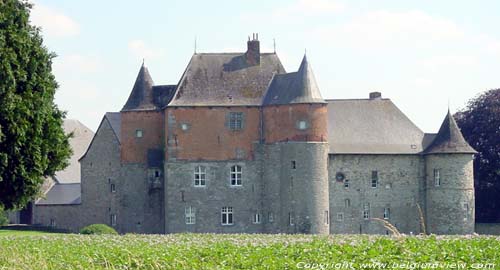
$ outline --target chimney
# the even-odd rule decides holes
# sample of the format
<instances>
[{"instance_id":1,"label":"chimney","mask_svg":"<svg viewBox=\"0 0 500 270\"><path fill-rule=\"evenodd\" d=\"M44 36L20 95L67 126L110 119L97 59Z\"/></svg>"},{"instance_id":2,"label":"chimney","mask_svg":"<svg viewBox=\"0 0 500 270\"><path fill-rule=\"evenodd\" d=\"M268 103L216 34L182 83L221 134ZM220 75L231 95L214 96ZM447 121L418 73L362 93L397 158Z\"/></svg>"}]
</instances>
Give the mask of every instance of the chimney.
<instances>
[{"instance_id":1,"label":"chimney","mask_svg":"<svg viewBox=\"0 0 500 270\"><path fill-rule=\"evenodd\" d=\"M381 99L382 95L381 92L373 92L369 93L369 99L373 100L374 99Z\"/></svg>"},{"instance_id":2,"label":"chimney","mask_svg":"<svg viewBox=\"0 0 500 270\"><path fill-rule=\"evenodd\" d=\"M247 62L250 65L260 65L260 44L258 38L258 34L254 33L253 32L252 38L250 41L250 36L247 43L247 52L245 53Z\"/></svg>"}]
</instances>

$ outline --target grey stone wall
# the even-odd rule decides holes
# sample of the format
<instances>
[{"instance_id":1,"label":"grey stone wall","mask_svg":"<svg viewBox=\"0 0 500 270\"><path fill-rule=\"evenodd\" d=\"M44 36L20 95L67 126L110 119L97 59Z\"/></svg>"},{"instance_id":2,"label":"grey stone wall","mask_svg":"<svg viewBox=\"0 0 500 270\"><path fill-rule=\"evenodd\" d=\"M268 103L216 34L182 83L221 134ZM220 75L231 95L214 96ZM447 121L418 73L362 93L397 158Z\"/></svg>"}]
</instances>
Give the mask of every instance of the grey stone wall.
<instances>
[{"instance_id":1,"label":"grey stone wall","mask_svg":"<svg viewBox=\"0 0 500 270\"><path fill-rule=\"evenodd\" d=\"M388 220L402 232L407 233L420 233L419 218L417 207L418 202L424 209L422 196L423 190L424 166L422 157L415 155L342 155L330 155L328 168L329 172L331 222L330 233L359 233L382 234L388 233L380 221L366 220L363 216L363 211L365 204L369 203L370 218L383 218L385 208L390 208L390 216ZM375 189L371 186L372 176L372 171L378 171L378 185ZM343 173L349 184L348 188L344 188L344 182L336 180L336 173ZM337 216L340 214L344 215L342 220ZM350 200L347 206L345 200Z\"/></svg>"},{"instance_id":2,"label":"grey stone wall","mask_svg":"<svg viewBox=\"0 0 500 270\"><path fill-rule=\"evenodd\" d=\"M178 161L170 161L165 163L165 207L166 213L165 232L170 233L182 232L217 233L256 233L263 232L261 195L260 170L257 161L235 160L233 161L202 161L198 162ZM206 167L206 187L194 187L194 170L197 165ZM242 186L230 186L230 168L234 165L242 166ZM221 207L233 207L233 225L221 225ZM196 224L185 224L185 208L190 206L196 208ZM261 213L261 224L253 224L253 217L255 213Z\"/></svg>"},{"instance_id":3,"label":"grey stone wall","mask_svg":"<svg viewBox=\"0 0 500 270\"><path fill-rule=\"evenodd\" d=\"M79 205L36 205L34 212L34 224L36 225L51 226L51 220L54 220L54 227L63 229L68 230L72 232L78 232L81 228L84 221L81 217L82 212L86 211Z\"/></svg>"},{"instance_id":4,"label":"grey stone wall","mask_svg":"<svg viewBox=\"0 0 500 270\"><path fill-rule=\"evenodd\" d=\"M474 232L475 212L475 208L473 172L473 160L471 154L437 154L426 156L426 172L427 176L426 183L427 190L426 195L426 212L428 232L438 234L469 234ZM434 169L440 169L440 176L441 182L440 186L436 186L434 182Z\"/></svg>"},{"instance_id":5,"label":"grey stone wall","mask_svg":"<svg viewBox=\"0 0 500 270\"><path fill-rule=\"evenodd\" d=\"M74 227L83 227L90 224L101 223L111 225L110 214L116 214L119 219L119 199L116 193L111 192L110 184L117 184L120 179L121 168L120 159L120 145L107 119L105 118L98 129L92 142L85 156L80 160L81 166L81 181L82 189L81 205L79 213L78 226ZM120 189L119 185L116 185L118 192Z\"/></svg>"},{"instance_id":6,"label":"grey stone wall","mask_svg":"<svg viewBox=\"0 0 500 270\"><path fill-rule=\"evenodd\" d=\"M271 181L280 181L280 218L279 223L281 226L280 232L287 233L301 233L328 234L330 218L329 210L328 173L327 167L328 153L329 148L328 143L320 142L285 142L280 144L280 166L274 170L280 170L280 177L275 179L268 179ZM293 218L293 223L292 225L289 218Z\"/></svg>"}]
</instances>

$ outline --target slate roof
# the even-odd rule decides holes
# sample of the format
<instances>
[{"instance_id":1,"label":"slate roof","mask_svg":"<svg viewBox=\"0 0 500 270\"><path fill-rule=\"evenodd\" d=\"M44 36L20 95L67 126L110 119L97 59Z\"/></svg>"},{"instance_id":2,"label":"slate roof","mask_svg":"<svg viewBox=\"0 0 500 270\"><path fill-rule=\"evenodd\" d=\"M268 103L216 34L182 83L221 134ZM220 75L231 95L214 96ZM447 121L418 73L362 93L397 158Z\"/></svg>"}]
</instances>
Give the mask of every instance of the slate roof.
<instances>
[{"instance_id":1,"label":"slate roof","mask_svg":"<svg viewBox=\"0 0 500 270\"><path fill-rule=\"evenodd\" d=\"M455 120L449 110L438 132L431 145L424 150L426 154L453 153L470 153L472 154L477 153L465 140Z\"/></svg>"},{"instance_id":2,"label":"slate roof","mask_svg":"<svg viewBox=\"0 0 500 270\"><path fill-rule=\"evenodd\" d=\"M330 154L417 154L423 151L422 145L424 137L424 133L414 124L388 99L377 98L375 99L327 100L328 104L328 126L330 150Z\"/></svg>"},{"instance_id":3,"label":"slate roof","mask_svg":"<svg viewBox=\"0 0 500 270\"><path fill-rule=\"evenodd\" d=\"M307 60L305 54L298 71L285 74L276 74L273 78L267 91L262 105L294 104L295 103L325 103L324 99L322 98L318 87L311 67Z\"/></svg>"},{"instance_id":4,"label":"slate roof","mask_svg":"<svg viewBox=\"0 0 500 270\"><path fill-rule=\"evenodd\" d=\"M132 90L128 99L126 103L122 109L122 111L141 110L155 110L156 106L154 105L153 94L153 87L154 83L147 68L143 63L140 69L135 82Z\"/></svg>"},{"instance_id":5,"label":"slate roof","mask_svg":"<svg viewBox=\"0 0 500 270\"><path fill-rule=\"evenodd\" d=\"M94 132L77 120L70 119L66 119L64 122L63 127L66 134L73 132L73 138L70 138L69 142L72 149L73 153L69 160L69 165L65 169L61 171L57 171L54 177L60 183L79 183L81 175L79 159L85 152L91 141L94 135Z\"/></svg>"},{"instance_id":6,"label":"slate roof","mask_svg":"<svg viewBox=\"0 0 500 270\"><path fill-rule=\"evenodd\" d=\"M174 94L175 94L175 90L177 85L159 85L157 86L153 86L153 102L156 107L161 108L165 107L172 99Z\"/></svg>"},{"instance_id":7,"label":"slate roof","mask_svg":"<svg viewBox=\"0 0 500 270\"><path fill-rule=\"evenodd\" d=\"M38 199L36 202L36 205L72 205L81 203L81 183L67 183L65 184L61 183L57 183L52 186L52 188L45 194L45 198Z\"/></svg>"},{"instance_id":8,"label":"slate roof","mask_svg":"<svg viewBox=\"0 0 500 270\"><path fill-rule=\"evenodd\" d=\"M253 64L248 62L245 53L202 53L193 55L179 82L174 96L169 106L245 106L253 105L257 106L261 105L264 94L274 74L279 74L286 73L278 57L275 53L260 53L260 64Z\"/></svg>"},{"instance_id":9,"label":"slate roof","mask_svg":"<svg viewBox=\"0 0 500 270\"><path fill-rule=\"evenodd\" d=\"M105 117L108 121L114 133L117 138L118 142L121 143L121 113L117 112L107 112L105 115Z\"/></svg>"}]
</instances>

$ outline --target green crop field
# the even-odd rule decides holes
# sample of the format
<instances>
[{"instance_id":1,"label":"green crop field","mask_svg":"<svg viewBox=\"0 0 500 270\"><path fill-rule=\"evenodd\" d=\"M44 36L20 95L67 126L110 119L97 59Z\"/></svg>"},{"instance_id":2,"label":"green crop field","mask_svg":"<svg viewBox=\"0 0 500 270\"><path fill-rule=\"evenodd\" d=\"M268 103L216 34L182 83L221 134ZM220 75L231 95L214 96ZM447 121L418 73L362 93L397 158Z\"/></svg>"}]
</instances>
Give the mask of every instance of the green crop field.
<instances>
[{"instance_id":1,"label":"green crop field","mask_svg":"<svg viewBox=\"0 0 500 270\"><path fill-rule=\"evenodd\" d=\"M404 236L399 238L386 236L348 235L317 236L305 235L252 235L248 234L234 235L196 234L155 235L91 236L68 234L40 234L12 232L0 232L0 269L125 269L500 269L500 238L488 236Z\"/></svg>"}]
</instances>

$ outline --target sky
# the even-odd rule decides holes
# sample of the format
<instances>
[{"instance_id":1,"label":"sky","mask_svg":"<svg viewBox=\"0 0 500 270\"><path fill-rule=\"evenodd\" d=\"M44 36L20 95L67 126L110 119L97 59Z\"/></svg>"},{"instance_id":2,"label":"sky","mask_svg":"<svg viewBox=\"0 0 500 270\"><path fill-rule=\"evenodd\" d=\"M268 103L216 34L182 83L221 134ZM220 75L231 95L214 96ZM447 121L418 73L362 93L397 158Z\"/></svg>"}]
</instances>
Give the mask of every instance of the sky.
<instances>
[{"instance_id":1,"label":"sky","mask_svg":"<svg viewBox=\"0 0 500 270\"><path fill-rule=\"evenodd\" d=\"M54 100L60 108L68 112L68 118L77 119L95 131L105 112L119 111L127 100L140 67L144 59L156 85L177 84L195 49L195 38L197 52L245 52L247 37L258 32L262 52L272 52L275 40L277 54L288 72L296 71L305 52L313 69L324 99L367 98L370 91L380 91L384 98L389 98L424 132L437 132L449 106L452 113L465 107L468 100L487 90L500 87L500 16L500 0L459 1L455 0L421 0L417 1L383 0L372 1L366 0L230 0L194 1L190 0L148 1L87 1L36 0L31 15L32 23L41 27L45 45L59 56L53 61L53 71L60 86Z\"/></svg>"}]
</instances>

